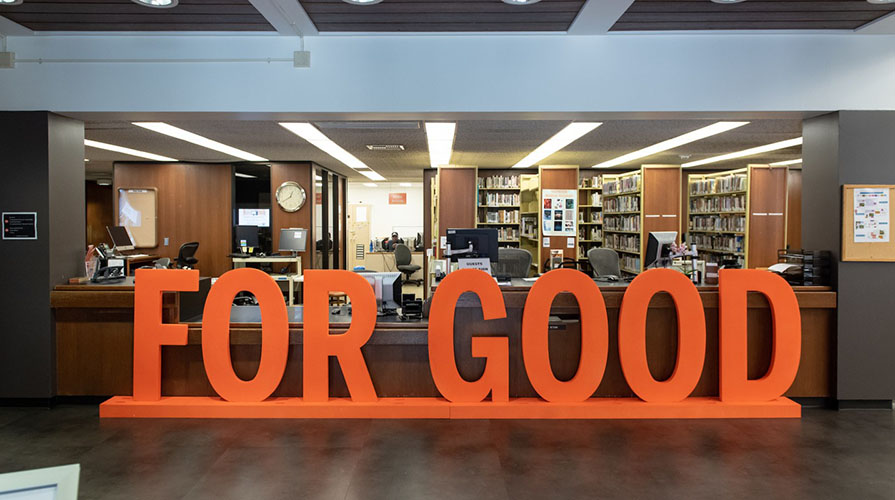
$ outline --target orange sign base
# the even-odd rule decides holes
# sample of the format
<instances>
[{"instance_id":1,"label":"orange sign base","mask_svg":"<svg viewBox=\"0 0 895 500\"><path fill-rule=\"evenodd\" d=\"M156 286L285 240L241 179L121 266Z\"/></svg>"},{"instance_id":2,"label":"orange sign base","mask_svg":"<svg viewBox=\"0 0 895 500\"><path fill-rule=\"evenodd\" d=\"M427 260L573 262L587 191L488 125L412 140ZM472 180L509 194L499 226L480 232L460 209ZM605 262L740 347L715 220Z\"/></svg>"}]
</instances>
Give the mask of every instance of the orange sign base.
<instances>
[{"instance_id":1,"label":"orange sign base","mask_svg":"<svg viewBox=\"0 0 895 500\"><path fill-rule=\"evenodd\" d=\"M216 397L163 397L157 401L136 401L130 396L116 396L100 405L100 418L248 418L309 419L313 418L408 419L708 419L731 418L801 418L801 405L783 397L769 402L723 403L717 398L689 398L683 401L670 403L648 403L636 398L594 398L578 403L552 403L536 398L517 398L505 403L486 401L475 403L453 403L441 398L381 398L375 402L354 402L347 398L332 398L326 402L305 402L300 398L270 398L261 402L244 403L227 401Z\"/></svg>"}]
</instances>

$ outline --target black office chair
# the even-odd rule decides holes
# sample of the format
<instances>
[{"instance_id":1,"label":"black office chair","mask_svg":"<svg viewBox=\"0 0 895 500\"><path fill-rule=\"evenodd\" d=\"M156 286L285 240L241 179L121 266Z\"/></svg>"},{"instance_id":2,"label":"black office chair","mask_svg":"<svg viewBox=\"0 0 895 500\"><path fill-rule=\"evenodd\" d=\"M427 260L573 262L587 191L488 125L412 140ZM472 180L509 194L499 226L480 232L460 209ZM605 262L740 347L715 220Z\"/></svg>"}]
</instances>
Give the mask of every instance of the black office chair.
<instances>
[{"instance_id":1,"label":"black office chair","mask_svg":"<svg viewBox=\"0 0 895 500\"><path fill-rule=\"evenodd\" d=\"M412 282L421 284L421 280L410 280L411 275L421 269L421 266L412 264L412 254L410 248L403 243L399 243L395 247L394 253L396 262L397 269L405 275L405 282Z\"/></svg>"},{"instance_id":2,"label":"black office chair","mask_svg":"<svg viewBox=\"0 0 895 500\"><path fill-rule=\"evenodd\" d=\"M199 246L199 242L188 242L181 245L176 261L178 268L190 269L198 263L198 260L195 255Z\"/></svg>"},{"instance_id":3,"label":"black office chair","mask_svg":"<svg viewBox=\"0 0 895 500\"><path fill-rule=\"evenodd\" d=\"M592 248L587 253L587 257L590 264L596 277L614 276L618 278L621 274L618 251L606 248Z\"/></svg>"},{"instance_id":4,"label":"black office chair","mask_svg":"<svg viewBox=\"0 0 895 500\"><path fill-rule=\"evenodd\" d=\"M499 277L520 278L527 278L531 269L532 257L530 252L524 249L514 248L498 248L498 262L491 262L492 275Z\"/></svg>"}]
</instances>

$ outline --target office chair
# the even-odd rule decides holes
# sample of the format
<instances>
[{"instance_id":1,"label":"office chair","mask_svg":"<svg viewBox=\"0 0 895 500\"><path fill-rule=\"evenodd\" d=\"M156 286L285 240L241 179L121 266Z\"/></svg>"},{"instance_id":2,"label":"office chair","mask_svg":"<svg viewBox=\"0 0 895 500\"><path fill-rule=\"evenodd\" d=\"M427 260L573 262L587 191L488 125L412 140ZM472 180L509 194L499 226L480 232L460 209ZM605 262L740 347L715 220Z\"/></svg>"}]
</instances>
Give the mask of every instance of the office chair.
<instances>
[{"instance_id":1,"label":"office chair","mask_svg":"<svg viewBox=\"0 0 895 500\"><path fill-rule=\"evenodd\" d=\"M514 248L498 248L498 262L491 262L492 273L494 276L514 278L523 278L528 277L531 268L532 256L530 252L524 249Z\"/></svg>"},{"instance_id":2,"label":"office chair","mask_svg":"<svg viewBox=\"0 0 895 500\"><path fill-rule=\"evenodd\" d=\"M178 268L190 269L198 263L198 260L194 256L199 246L199 242L188 242L181 245L176 261Z\"/></svg>"},{"instance_id":3,"label":"office chair","mask_svg":"<svg viewBox=\"0 0 895 500\"><path fill-rule=\"evenodd\" d=\"M592 248L587 253L587 257L590 264L596 277L614 276L619 277L621 273L618 253L614 250L606 248Z\"/></svg>"},{"instance_id":4,"label":"office chair","mask_svg":"<svg viewBox=\"0 0 895 500\"><path fill-rule=\"evenodd\" d=\"M152 268L159 269L166 269L170 268L171 260L170 258L164 257L165 258L160 258L154 261Z\"/></svg>"},{"instance_id":5,"label":"office chair","mask_svg":"<svg viewBox=\"0 0 895 500\"><path fill-rule=\"evenodd\" d=\"M405 282L410 282L410 276L415 272L420 270L422 266L412 264L412 256L410 248L402 243L400 243L395 246L394 252L397 269L405 275ZM414 280L412 281L421 283L421 280Z\"/></svg>"}]
</instances>

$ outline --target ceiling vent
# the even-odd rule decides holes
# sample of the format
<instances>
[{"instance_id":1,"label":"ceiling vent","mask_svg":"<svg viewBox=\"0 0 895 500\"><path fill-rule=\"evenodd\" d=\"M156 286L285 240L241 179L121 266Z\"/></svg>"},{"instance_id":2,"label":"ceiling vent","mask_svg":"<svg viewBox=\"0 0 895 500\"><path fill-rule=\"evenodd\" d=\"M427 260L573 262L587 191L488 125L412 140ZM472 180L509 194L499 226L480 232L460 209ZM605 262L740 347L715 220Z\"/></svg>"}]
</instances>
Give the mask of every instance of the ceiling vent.
<instances>
[{"instance_id":1,"label":"ceiling vent","mask_svg":"<svg viewBox=\"0 0 895 500\"><path fill-rule=\"evenodd\" d=\"M371 151L404 151L405 149L404 145L396 144L369 144L365 147Z\"/></svg>"}]
</instances>

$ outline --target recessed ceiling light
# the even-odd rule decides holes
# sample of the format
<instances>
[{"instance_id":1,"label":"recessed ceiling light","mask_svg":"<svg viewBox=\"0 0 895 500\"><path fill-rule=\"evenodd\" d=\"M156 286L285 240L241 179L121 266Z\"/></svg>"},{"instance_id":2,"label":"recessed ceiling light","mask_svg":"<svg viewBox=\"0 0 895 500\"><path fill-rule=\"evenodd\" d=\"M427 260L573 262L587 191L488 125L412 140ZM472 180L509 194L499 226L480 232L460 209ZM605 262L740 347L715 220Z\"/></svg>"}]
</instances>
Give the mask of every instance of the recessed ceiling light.
<instances>
[{"instance_id":1,"label":"recessed ceiling light","mask_svg":"<svg viewBox=\"0 0 895 500\"><path fill-rule=\"evenodd\" d=\"M370 167L330 139L314 126L310 123L304 122L293 123L287 122L279 122L280 125L342 163L369 178L375 180L386 180L381 175L371 170Z\"/></svg>"},{"instance_id":2,"label":"recessed ceiling light","mask_svg":"<svg viewBox=\"0 0 895 500\"><path fill-rule=\"evenodd\" d=\"M801 145L803 141L802 137L792 139L740 151L683 164L681 168L687 168L723 161L745 157L752 156L763 153Z\"/></svg>"},{"instance_id":3,"label":"recessed ceiling light","mask_svg":"<svg viewBox=\"0 0 895 500\"><path fill-rule=\"evenodd\" d=\"M89 162L90 160L85 158L84 161L85 162Z\"/></svg>"},{"instance_id":4,"label":"recessed ceiling light","mask_svg":"<svg viewBox=\"0 0 895 500\"><path fill-rule=\"evenodd\" d=\"M371 5L380 3L383 0L342 0L346 3L354 5Z\"/></svg>"},{"instance_id":5,"label":"recessed ceiling light","mask_svg":"<svg viewBox=\"0 0 895 500\"><path fill-rule=\"evenodd\" d=\"M525 157L514 165L512 168L523 168L531 166L550 156L581 137L600 126L602 122L573 122L565 127L552 137L546 141Z\"/></svg>"},{"instance_id":6,"label":"recessed ceiling light","mask_svg":"<svg viewBox=\"0 0 895 500\"><path fill-rule=\"evenodd\" d=\"M886 4L895 3L895 0L867 0L869 3L874 4Z\"/></svg>"},{"instance_id":7,"label":"recessed ceiling light","mask_svg":"<svg viewBox=\"0 0 895 500\"><path fill-rule=\"evenodd\" d=\"M178 5L179 0L131 0L137 4L143 6L155 8L172 8Z\"/></svg>"},{"instance_id":8,"label":"recessed ceiling light","mask_svg":"<svg viewBox=\"0 0 895 500\"><path fill-rule=\"evenodd\" d=\"M19 5L23 3L23 0L0 0L0 4L7 6L14 5Z\"/></svg>"},{"instance_id":9,"label":"recessed ceiling light","mask_svg":"<svg viewBox=\"0 0 895 500\"><path fill-rule=\"evenodd\" d=\"M431 167L436 168L440 166L449 165L451 157L456 128L456 123L431 123L427 122L425 124Z\"/></svg>"},{"instance_id":10,"label":"recessed ceiling light","mask_svg":"<svg viewBox=\"0 0 895 500\"><path fill-rule=\"evenodd\" d=\"M131 124L150 130L219 152L248 161L269 161L267 159L209 139L168 124L161 122L134 122Z\"/></svg>"},{"instance_id":11,"label":"recessed ceiling light","mask_svg":"<svg viewBox=\"0 0 895 500\"><path fill-rule=\"evenodd\" d=\"M369 182L365 183L363 183L364 186L369 187L377 187L377 184Z\"/></svg>"},{"instance_id":12,"label":"recessed ceiling light","mask_svg":"<svg viewBox=\"0 0 895 500\"><path fill-rule=\"evenodd\" d=\"M236 177L243 178L247 178L254 179L258 177L253 175L237 172L235 172L234 175Z\"/></svg>"},{"instance_id":13,"label":"recessed ceiling light","mask_svg":"<svg viewBox=\"0 0 895 500\"><path fill-rule=\"evenodd\" d=\"M407 182L403 182L398 184L402 187L411 187L412 185L412 184Z\"/></svg>"},{"instance_id":14,"label":"recessed ceiling light","mask_svg":"<svg viewBox=\"0 0 895 500\"><path fill-rule=\"evenodd\" d=\"M85 139L85 146L126 154L132 156L158 161L177 162L177 159L133 149Z\"/></svg>"},{"instance_id":15,"label":"recessed ceiling light","mask_svg":"<svg viewBox=\"0 0 895 500\"><path fill-rule=\"evenodd\" d=\"M784 166L789 165L798 164L802 163L802 159L800 158L798 159L790 160L771 163L769 164L772 166Z\"/></svg>"},{"instance_id":16,"label":"recessed ceiling light","mask_svg":"<svg viewBox=\"0 0 895 500\"><path fill-rule=\"evenodd\" d=\"M100 178L96 180L96 183L100 186L108 186L112 185L112 179L108 178Z\"/></svg>"},{"instance_id":17,"label":"recessed ceiling light","mask_svg":"<svg viewBox=\"0 0 895 500\"><path fill-rule=\"evenodd\" d=\"M528 5L537 3L541 0L502 0L504 3L512 5Z\"/></svg>"},{"instance_id":18,"label":"recessed ceiling light","mask_svg":"<svg viewBox=\"0 0 895 500\"><path fill-rule=\"evenodd\" d=\"M720 122L716 123L642 149L595 165L591 168L608 168L646 157L684 145L711 136L748 124L750 122Z\"/></svg>"},{"instance_id":19,"label":"recessed ceiling light","mask_svg":"<svg viewBox=\"0 0 895 500\"><path fill-rule=\"evenodd\" d=\"M744 1L746 0L711 0L712 2L720 4L726 4L739 3Z\"/></svg>"}]
</instances>

